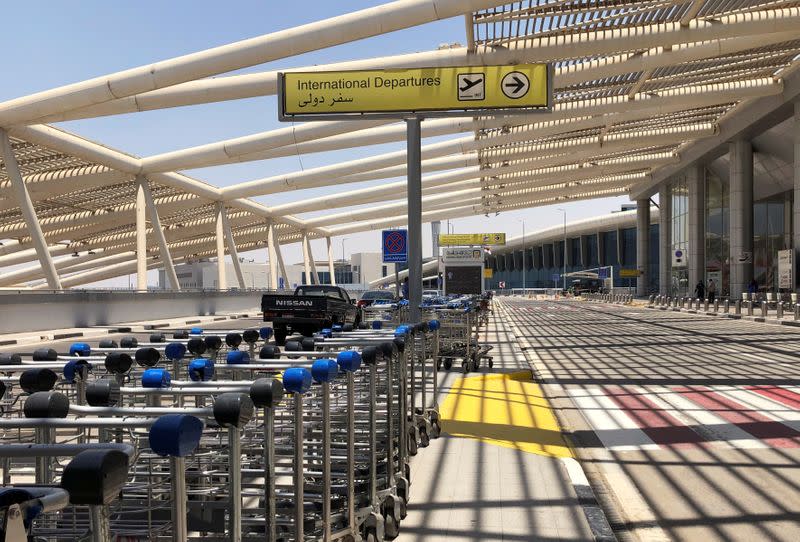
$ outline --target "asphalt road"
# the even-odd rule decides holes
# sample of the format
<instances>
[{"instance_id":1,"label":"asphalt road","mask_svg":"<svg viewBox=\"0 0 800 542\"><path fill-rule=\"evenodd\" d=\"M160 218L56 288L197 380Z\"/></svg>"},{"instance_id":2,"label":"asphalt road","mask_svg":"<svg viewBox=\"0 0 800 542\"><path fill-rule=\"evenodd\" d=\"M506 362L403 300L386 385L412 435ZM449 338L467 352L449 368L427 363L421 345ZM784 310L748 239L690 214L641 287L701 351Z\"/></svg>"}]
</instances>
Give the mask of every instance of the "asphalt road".
<instances>
[{"instance_id":1,"label":"asphalt road","mask_svg":"<svg viewBox=\"0 0 800 542\"><path fill-rule=\"evenodd\" d=\"M606 496L609 517L620 539L709 541L800 540L800 331L791 328L687 314L576 301L535 301L509 298L502 301L507 316L536 367L597 492Z\"/></svg>"}]
</instances>

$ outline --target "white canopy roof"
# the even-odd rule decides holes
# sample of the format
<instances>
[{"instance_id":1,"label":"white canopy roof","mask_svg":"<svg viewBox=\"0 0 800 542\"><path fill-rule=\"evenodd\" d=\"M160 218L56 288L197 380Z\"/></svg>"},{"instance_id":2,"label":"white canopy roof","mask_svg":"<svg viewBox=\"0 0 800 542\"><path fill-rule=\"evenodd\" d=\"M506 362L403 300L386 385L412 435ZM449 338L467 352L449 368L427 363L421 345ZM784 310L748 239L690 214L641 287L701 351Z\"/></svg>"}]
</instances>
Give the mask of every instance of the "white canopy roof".
<instances>
[{"instance_id":1,"label":"white canopy roof","mask_svg":"<svg viewBox=\"0 0 800 542\"><path fill-rule=\"evenodd\" d=\"M333 121L308 123L147 157L137 157L51 126L52 122L247 98L276 93L276 71L210 77L306 52L455 16L465 16L467 45L422 53L368 59L303 69L334 69L553 62L555 69L553 112L501 118L430 119L422 123L423 137L451 135L451 139L423 145L423 221L438 220L616 195L649 196L659 181L728 140L762 117L795 99L800 93L800 2L756 0L598 0L594 1L534 0L506 3L489 0L403 0L0 103L0 127L7 132L47 246L63 286L74 286L128 273L136 268L136 194L139 180L148 180L172 262L217 254L217 206L223 205L238 251L266 245L268 223L276 224L277 243L297 242L305 231L314 238L403 225L406 219L405 181L388 181L376 187L353 189L347 185L369 180L392 179L405 176L405 151L392 152L217 188L179 172L188 169L403 141L406 127L385 120ZM0 240L0 267L30 262L32 266L0 275L0 287L29 284L45 277L17 192L0 164ZM296 200L270 208L246 198L297 190ZM151 234L147 245L148 267L162 267L161 246ZM342 186L332 197L309 199L301 191L323 186ZM305 220L294 215L321 211L331 212Z\"/></svg>"}]
</instances>

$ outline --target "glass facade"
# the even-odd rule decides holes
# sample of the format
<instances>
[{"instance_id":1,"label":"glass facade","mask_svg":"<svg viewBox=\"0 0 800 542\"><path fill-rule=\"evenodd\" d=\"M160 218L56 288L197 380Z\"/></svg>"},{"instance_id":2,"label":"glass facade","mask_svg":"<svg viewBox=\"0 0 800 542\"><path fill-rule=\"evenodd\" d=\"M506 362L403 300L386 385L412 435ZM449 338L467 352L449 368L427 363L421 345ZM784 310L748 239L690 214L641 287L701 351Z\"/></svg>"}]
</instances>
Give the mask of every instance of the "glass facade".
<instances>
[{"instance_id":1,"label":"glass facade","mask_svg":"<svg viewBox=\"0 0 800 542\"><path fill-rule=\"evenodd\" d=\"M686 179L684 178L673 183L670 188L672 208L672 230L671 249L672 259L670 292L675 296L688 296L691 291L688 281L688 269L687 265L688 247L688 192ZM680 250L681 258L675 257Z\"/></svg>"},{"instance_id":2,"label":"glass facade","mask_svg":"<svg viewBox=\"0 0 800 542\"><path fill-rule=\"evenodd\" d=\"M525 276L525 285L529 288L553 288L556 284L552 276L559 275L558 285L561 285L563 242L557 240L552 244L544 244L544 252L549 252L548 256L544 257L542 244L526 248L527 270ZM615 287L625 288L635 286L635 281L619 278L618 267L636 268L636 228L627 228L620 231L615 230L598 233L603 237L602 246L606 264L615 266ZM488 283L488 288L497 288L500 281L505 282L507 288L522 288L521 251L517 250L512 253L494 255L489 261L495 265L495 273ZM598 235L588 235L582 238L586 245L589 261L583 266L580 261L581 245L581 238L572 238L568 244L573 259L567 267L567 273L598 267ZM657 291L658 283L658 224L652 224L650 230L650 291ZM618 245L621 252L618 256ZM555 254L552 252L555 244Z\"/></svg>"},{"instance_id":3,"label":"glass facade","mask_svg":"<svg viewBox=\"0 0 800 542\"><path fill-rule=\"evenodd\" d=\"M617 231L608 231L600 234L603 236L603 261L604 265L618 267L617 246Z\"/></svg>"},{"instance_id":4,"label":"glass facade","mask_svg":"<svg viewBox=\"0 0 800 542\"><path fill-rule=\"evenodd\" d=\"M791 244L791 203L790 194L787 192L770 199L756 202L753 209L754 252L753 256L754 268L754 277L759 285L760 290L778 291L777 257L778 251L790 248Z\"/></svg>"},{"instance_id":5,"label":"glass facade","mask_svg":"<svg viewBox=\"0 0 800 542\"><path fill-rule=\"evenodd\" d=\"M730 259L729 226L729 192L728 185L712 172L706 169L706 183L705 234L706 244L705 248L706 268L705 282L713 279L718 288L719 294L723 296L729 295L730 289Z\"/></svg>"}]
</instances>

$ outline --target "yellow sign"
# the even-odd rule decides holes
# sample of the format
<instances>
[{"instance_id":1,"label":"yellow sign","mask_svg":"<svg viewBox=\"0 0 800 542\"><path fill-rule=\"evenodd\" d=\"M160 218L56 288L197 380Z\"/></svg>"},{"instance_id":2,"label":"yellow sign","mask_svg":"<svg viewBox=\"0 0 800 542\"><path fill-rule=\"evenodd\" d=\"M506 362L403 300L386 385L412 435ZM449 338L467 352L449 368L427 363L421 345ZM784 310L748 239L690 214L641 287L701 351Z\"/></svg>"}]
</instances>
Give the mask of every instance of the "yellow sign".
<instances>
[{"instance_id":1,"label":"yellow sign","mask_svg":"<svg viewBox=\"0 0 800 542\"><path fill-rule=\"evenodd\" d=\"M484 268L483 278L488 279L494 278L493 277L493 269L491 268Z\"/></svg>"},{"instance_id":2,"label":"yellow sign","mask_svg":"<svg viewBox=\"0 0 800 542\"><path fill-rule=\"evenodd\" d=\"M506 240L505 233L479 233L475 234L439 234L439 245L444 246L463 246L486 245L506 245Z\"/></svg>"},{"instance_id":3,"label":"yellow sign","mask_svg":"<svg viewBox=\"0 0 800 542\"><path fill-rule=\"evenodd\" d=\"M635 278L640 276L640 271L637 269L620 269L620 277L623 278Z\"/></svg>"},{"instance_id":4,"label":"yellow sign","mask_svg":"<svg viewBox=\"0 0 800 542\"><path fill-rule=\"evenodd\" d=\"M325 116L341 114L397 113L431 111L451 111L530 108L546 108L550 106L549 66L545 64L522 64L518 65L450 67L324 72L288 72L280 74L280 118L299 116Z\"/></svg>"}]
</instances>

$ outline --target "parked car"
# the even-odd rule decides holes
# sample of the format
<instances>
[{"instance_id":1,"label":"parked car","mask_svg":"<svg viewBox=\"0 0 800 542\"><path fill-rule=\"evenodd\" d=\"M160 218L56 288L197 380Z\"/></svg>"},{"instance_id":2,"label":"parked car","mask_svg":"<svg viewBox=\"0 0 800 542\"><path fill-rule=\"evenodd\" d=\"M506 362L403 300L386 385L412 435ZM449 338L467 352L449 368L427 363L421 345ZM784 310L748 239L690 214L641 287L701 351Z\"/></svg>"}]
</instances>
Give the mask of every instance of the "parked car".
<instances>
[{"instance_id":1,"label":"parked car","mask_svg":"<svg viewBox=\"0 0 800 542\"><path fill-rule=\"evenodd\" d=\"M300 333L305 336L310 336L324 328L328 328L335 324L343 325L358 326L361 312L345 290L339 287L326 285L304 285L296 288L294 294L263 294L262 299L263 321L272 322L276 344L283 345L287 336L291 333Z\"/></svg>"},{"instance_id":2,"label":"parked car","mask_svg":"<svg viewBox=\"0 0 800 542\"><path fill-rule=\"evenodd\" d=\"M370 290L363 293L357 303L358 308L369 306L374 302L378 300L390 302L396 302L397 298L391 290Z\"/></svg>"},{"instance_id":3,"label":"parked car","mask_svg":"<svg viewBox=\"0 0 800 542\"><path fill-rule=\"evenodd\" d=\"M422 298L423 300L428 299L432 299L437 298L442 296L441 290L437 290L427 289L422 291Z\"/></svg>"}]
</instances>

